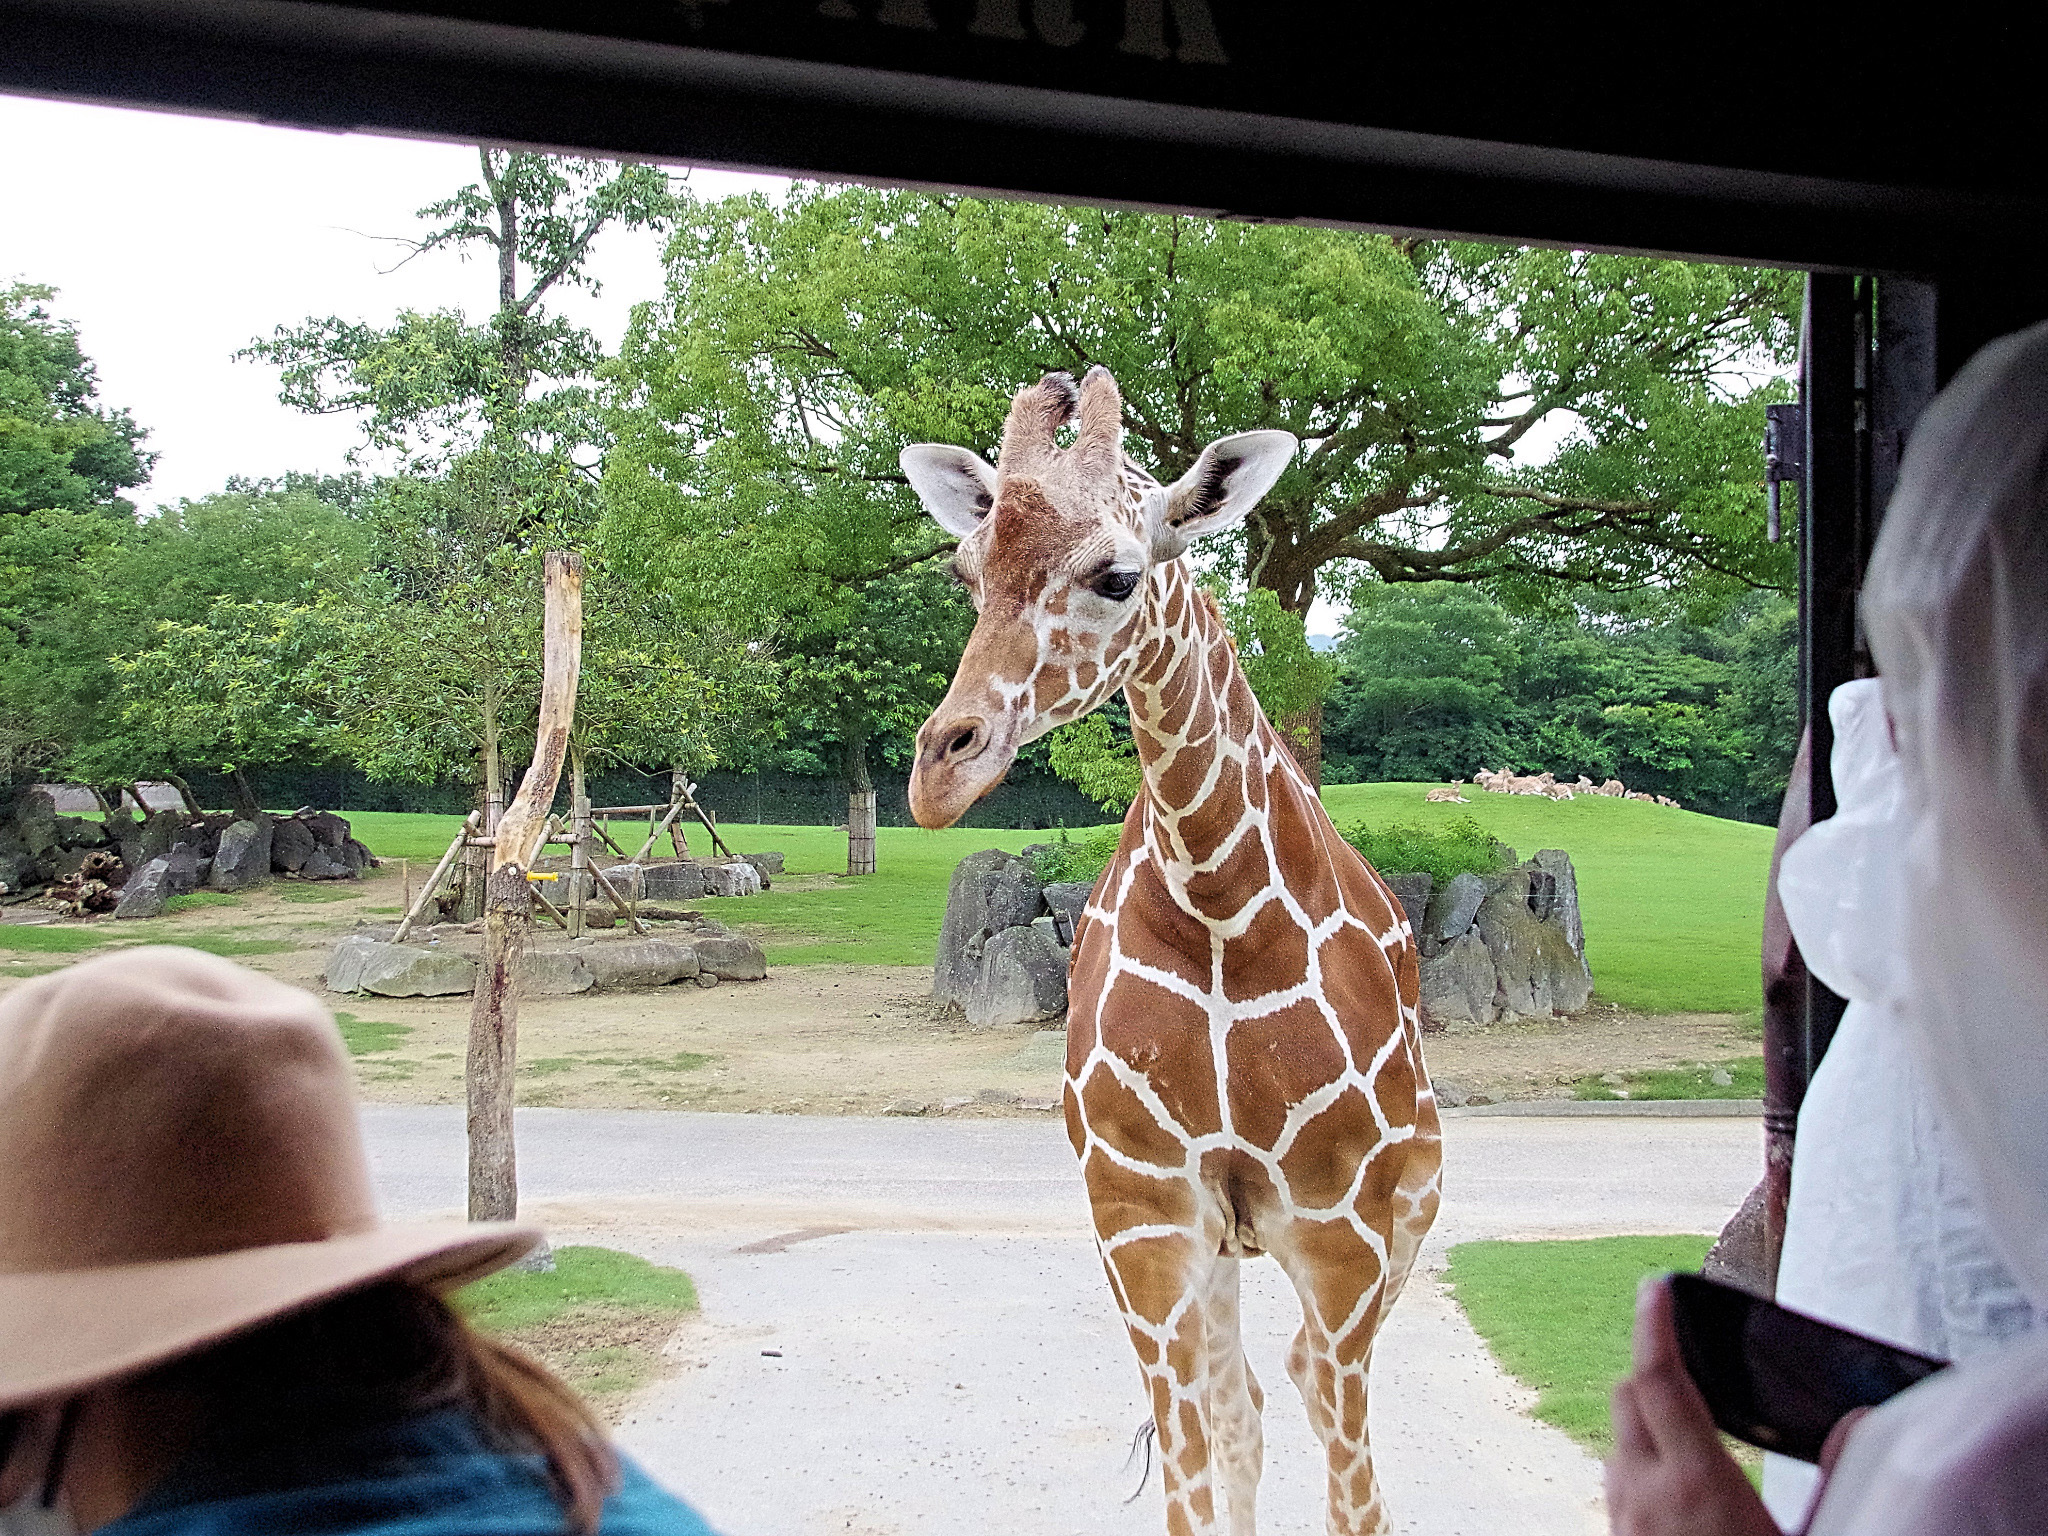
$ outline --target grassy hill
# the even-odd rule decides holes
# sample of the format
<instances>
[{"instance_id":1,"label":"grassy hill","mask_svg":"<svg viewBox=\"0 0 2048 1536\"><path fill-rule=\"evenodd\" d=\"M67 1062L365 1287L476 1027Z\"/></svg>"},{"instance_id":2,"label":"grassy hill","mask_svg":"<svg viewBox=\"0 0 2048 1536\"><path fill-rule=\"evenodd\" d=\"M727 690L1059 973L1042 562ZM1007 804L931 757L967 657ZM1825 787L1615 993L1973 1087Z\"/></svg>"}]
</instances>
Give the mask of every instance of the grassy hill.
<instances>
[{"instance_id":1,"label":"grassy hill","mask_svg":"<svg viewBox=\"0 0 2048 1536\"><path fill-rule=\"evenodd\" d=\"M1423 803L1427 785L1381 784L1329 787L1323 796L1334 821L1431 825L1467 814L1525 858L1546 847L1569 852L1579 876L1590 963L1600 997L1642 1011L1751 1011L1761 1006L1759 955L1764 893L1773 829L1640 802L1586 796L1567 802L1469 791L1470 805Z\"/></svg>"},{"instance_id":2,"label":"grassy hill","mask_svg":"<svg viewBox=\"0 0 2048 1536\"><path fill-rule=\"evenodd\" d=\"M1336 822L1433 824L1467 814L1526 858L1541 848L1564 848L1579 871L1589 955L1599 997L1641 1011L1751 1011L1759 1007L1758 947L1772 830L1649 804L1592 797L1563 802L1473 792L1470 805L1425 804L1423 784L1332 786L1324 797ZM793 882L809 889L775 890L748 902L714 903L720 916L762 936L774 963L930 964L952 867L967 853L991 846L1016 851L1049 835L1031 831L879 829L877 876L846 880L844 834L828 827L722 825L735 848L782 850L790 875L837 877ZM382 857L408 857L430 867L460 824L457 817L352 812L357 835Z\"/></svg>"}]
</instances>

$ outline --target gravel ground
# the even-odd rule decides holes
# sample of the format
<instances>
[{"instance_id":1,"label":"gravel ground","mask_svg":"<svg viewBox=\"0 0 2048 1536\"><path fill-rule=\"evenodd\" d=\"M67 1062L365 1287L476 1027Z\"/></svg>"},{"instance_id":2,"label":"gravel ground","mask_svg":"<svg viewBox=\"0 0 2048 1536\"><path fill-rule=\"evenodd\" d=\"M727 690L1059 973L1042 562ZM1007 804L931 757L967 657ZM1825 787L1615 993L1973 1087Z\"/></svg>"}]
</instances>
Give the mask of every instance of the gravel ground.
<instances>
[{"instance_id":1,"label":"gravel ground","mask_svg":"<svg viewBox=\"0 0 2048 1536\"><path fill-rule=\"evenodd\" d=\"M521 1178L528 1209L565 1241L602 1241L686 1268L698 1281L704 1308L667 1346L677 1370L628 1410L621 1439L659 1478L687 1494L729 1536L878 1536L994 1527L1028 1536L1158 1531L1157 1472L1137 1501L1125 1455L1144 1411L1133 1363L1095 1260L1072 1158L1056 1125L1040 1120L916 1120L535 1109L520 1113ZM1436 1280L1446 1246L1469 1238L1714 1231L1743 1197L1761 1159L1757 1123L1739 1118L1503 1118L1450 1115L1444 1215L1381 1341L1375 1370L1374 1441L1398 1530L1423 1534L1604 1531L1597 1465L1559 1433L1526 1417L1529 1394L1501 1372ZM1268 1392L1261 1512L1269 1532L1321 1528L1319 1456L1279 1359L1299 1315L1275 1265L1256 1261L1244 1271L1247 1351ZM462 1203L462 1118L451 1107L369 1106L363 1115L383 1197L394 1215L454 1212Z\"/></svg>"}]
</instances>

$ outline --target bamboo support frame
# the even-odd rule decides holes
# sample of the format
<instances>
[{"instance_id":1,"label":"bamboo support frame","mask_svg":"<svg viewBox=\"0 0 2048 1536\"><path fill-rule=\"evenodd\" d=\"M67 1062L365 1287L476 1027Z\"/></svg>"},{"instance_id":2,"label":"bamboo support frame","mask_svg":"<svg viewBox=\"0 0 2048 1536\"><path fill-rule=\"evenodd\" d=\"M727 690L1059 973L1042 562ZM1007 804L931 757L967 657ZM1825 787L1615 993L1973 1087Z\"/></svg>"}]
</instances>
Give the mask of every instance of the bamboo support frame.
<instances>
[{"instance_id":1,"label":"bamboo support frame","mask_svg":"<svg viewBox=\"0 0 2048 1536\"><path fill-rule=\"evenodd\" d=\"M479 819L479 813L472 811L432 874L424 885L418 898L410 906L393 935L392 942L403 942L419 916L430 902L457 854L466 844L473 828Z\"/></svg>"}]
</instances>

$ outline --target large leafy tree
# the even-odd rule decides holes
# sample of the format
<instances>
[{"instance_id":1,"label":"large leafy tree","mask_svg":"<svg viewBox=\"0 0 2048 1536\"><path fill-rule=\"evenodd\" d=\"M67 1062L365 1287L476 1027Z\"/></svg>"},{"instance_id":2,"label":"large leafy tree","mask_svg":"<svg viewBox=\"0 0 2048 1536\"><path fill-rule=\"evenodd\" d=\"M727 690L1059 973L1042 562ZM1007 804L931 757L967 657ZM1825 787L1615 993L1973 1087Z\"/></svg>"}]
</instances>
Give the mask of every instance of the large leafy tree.
<instances>
[{"instance_id":1,"label":"large leafy tree","mask_svg":"<svg viewBox=\"0 0 2048 1536\"><path fill-rule=\"evenodd\" d=\"M145 482L153 456L140 449L144 433L127 412L100 405L95 367L81 349L74 325L55 317L49 308L55 289L19 282L0 288L0 515L44 510L75 511L103 509L126 517L134 510L118 493Z\"/></svg>"},{"instance_id":2,"label":"large leafy tree","mask_svg":"<svg viewBox=\"0 0 2048 1536\"><path fill-rule=\"evenodd\" d=\"M754 197L696 208L671 246L667 297L644 312L623 357L625 418L610 473L613 507L641 539L724 549L742 588L777 594L786 612L816 608L831 591L925 558L943 542L898 484L894 453L905 441L946 440L992 450L1010 391L1045 370L1107 364L1123 386L1133 453L1165 478L1184 472L1209 439L1254 427L1285 427L1304 440L1302 456L1242 531L1231 569L1299 621L1320 591L1342 598L1370 582L1481 582L1528 603L1559 582L1623 591L1685 583L1719 597L1790 581L1789 553L1764 542L1757 489L1762 411L1792 346L1797 277L1779 272L862 189L797 188L781 204ZM1320 711L1292 722L1304 757L1316 759Z\"/></svg>"}]
</instances>

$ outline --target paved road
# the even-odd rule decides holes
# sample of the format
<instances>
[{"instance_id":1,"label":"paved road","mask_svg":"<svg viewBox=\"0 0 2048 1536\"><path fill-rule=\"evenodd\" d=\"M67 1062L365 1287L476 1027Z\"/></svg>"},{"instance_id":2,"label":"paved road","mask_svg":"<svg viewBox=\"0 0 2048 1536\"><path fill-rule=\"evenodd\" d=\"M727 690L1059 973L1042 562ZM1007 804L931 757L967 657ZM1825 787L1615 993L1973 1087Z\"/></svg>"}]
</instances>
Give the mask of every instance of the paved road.
<instances>
[{"instance_id":1,"label":"paved road","mask_svg":"<svg viewBox=\"0 0 2048 1536\"><path fill-rule=\"evenodd\" d=\"M564 1241L602 1240L690 1270L705 1304L671 1348L684 1369L644 1397L621 1438L658 1476L687 1493L730 1536L891 1536L995 1528L1016 1536L1157 1536L1157 1473L1143 1499L1124 1504L1137 1478L1123 1461L1145 1406L1092 1247L1071 1153L1051 1121L886 1120L535 1110L519 1114L520 1179L528 1210ZM1733 1119L1521 1119L1448 1116L1446 1205L1419 1272L1383 1335L1375 1368L1374 1442L1398 1528L1422 1534L1602 1531L1597 1466L1560 1434L1525 1417L1528 1394L1502 1374L1431 1275L1448 1244L1479 1237L1714 1231L1740 1201L1760 1164L1757 1123ZM1261 1518L1271 1533L1322 1529L1319 1454L1279 1359L1299 1316L1276 1266L1254 1262L1245 1269L1245 1333L1254 1368L1269 1390ZM363 1112L380 1189L392 1215L452 1214L462 1204L462 1122L459 1110L373 1106Z\"/></svg>"}]
</instances>

